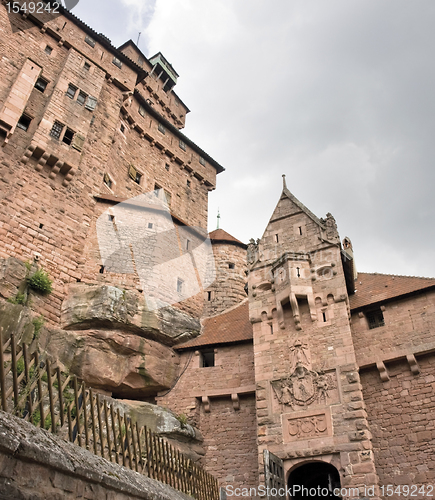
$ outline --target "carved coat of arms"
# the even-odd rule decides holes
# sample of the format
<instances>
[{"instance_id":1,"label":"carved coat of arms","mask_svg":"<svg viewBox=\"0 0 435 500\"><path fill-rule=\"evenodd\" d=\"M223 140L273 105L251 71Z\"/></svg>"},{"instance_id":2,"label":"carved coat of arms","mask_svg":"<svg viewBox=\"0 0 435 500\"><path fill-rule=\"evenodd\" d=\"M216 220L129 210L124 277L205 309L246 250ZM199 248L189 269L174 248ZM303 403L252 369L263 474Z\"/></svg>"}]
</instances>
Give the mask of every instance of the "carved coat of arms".
<instances>
[{"instance_id":1,"label":"carved coat of arms","mask_svg":"<svg viewBox=\"0 0 435 500\"><path fill-rule=\"evenodd\" d=\"M292 358L292 372L288 377L274 380L271 383L277 398L281 404L293 408L295 405L300 406L306 406L313 403L326 403L329 396L329 390L335 388L334 380L330 374L326 374L322 371L316 372L310 368L309 347L298 339L291 348Z\"/></svg>"}]
</instances>

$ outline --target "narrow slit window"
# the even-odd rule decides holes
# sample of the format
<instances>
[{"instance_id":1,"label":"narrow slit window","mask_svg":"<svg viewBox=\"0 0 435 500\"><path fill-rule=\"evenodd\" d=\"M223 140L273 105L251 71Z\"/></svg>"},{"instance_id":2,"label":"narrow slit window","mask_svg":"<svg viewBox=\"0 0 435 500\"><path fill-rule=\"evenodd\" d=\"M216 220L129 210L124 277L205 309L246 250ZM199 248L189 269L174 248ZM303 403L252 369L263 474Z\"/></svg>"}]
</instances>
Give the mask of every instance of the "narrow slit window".
<instances>
[{"instance_id":1,"label":"narrow slit window","mask_svg":"<svg viewBox=\"0 0 435 500\"><path fill-rule=\"evenodd\" d=\"M190 243L191 243L189 239L187 239L186 242L186 249L187 251L190 250Z\"/></svg>"},{"instance_id":2,"label":"narrow slit window","mask_svg":"<svg viewBox=\"0 0 435 500\"><path fill-rule=\"evenodd\" d=\"M100 268L99 273L102 274L103 274L105 270L105 266L103 264Z\"/></svg>"},{"instance_id":3,"label":"narrow slit window","mask_svg":"<svg viewBox=\"0 0 435 500\"><path fill-rule=\"evenodd\" d=\"M299 226L298 230L299 228L299 235L302 235L303 234L302 230L302 226Z\"/></svg>"},{"instance_id":4,"label":"narrow slit window","mask_svg":"<svg viewBox=\"0 0 435 500\"><path fill-rule=\"evenodd\" d=\"M275 234L275 242L278 243L279 243L279 235L277 234Z\"/></svg>"},{"instance_id":5,"label":"narrow slit window","mask_svg":"<svg viewBox=\"0 0 435 500\"><path fill-rule=\"evenodd\" d=\"M322 312L322 314L323 322L327 322L327 319L326 312Z\"/></svg>"},{"instance_id":6,"label":"narrow slit window","mask_svg":"<svg viewBox=\"0 0 435 500\"><path fill-rule=\"evenodd\" d=\"M300 277L300 269L298 266L296 269L297 273L297 277Z\"/></svg>"},{"instance_id":7,"label":"narrow slit window","mask_svg":"<svg viewBox=\"0 0 435 500\"><path fill-rule=\"evenodd\" d=\"M178 278L177 281L177 293L182 293L183 291L184 285L184 281L182 279Z\"/></svg>"},{"instance_id":8,"label":"narrow slit window","mask_svg":"<svg viewBox=\"0 0 435 500\"><path fill-rule=\"evenodd\" d=\"M187 184L186 184L189 189L191 186L191 181L189 180L187 180Z\"/></svg>"},{"instance_id":9,"label":"narrow slit window","mask_svg":"<svg viewBox=\"0 0 435 500\"><path fill-rule=\"evenodd\" d=\"M112 181L109 175L106 173L103 178L104 183L110 190L112 186Z\"/></svg>"},{"instance_id":10,"label":"narrow slit window","mask_svg":"<svg viewBox=\"0 0 435 500\"><path fill-rule=\"evenodd\" d=\"M212 297L212 293L211 291L207 291L207 300L210 301L211 301Z\"/></svg>"}]
</instances>

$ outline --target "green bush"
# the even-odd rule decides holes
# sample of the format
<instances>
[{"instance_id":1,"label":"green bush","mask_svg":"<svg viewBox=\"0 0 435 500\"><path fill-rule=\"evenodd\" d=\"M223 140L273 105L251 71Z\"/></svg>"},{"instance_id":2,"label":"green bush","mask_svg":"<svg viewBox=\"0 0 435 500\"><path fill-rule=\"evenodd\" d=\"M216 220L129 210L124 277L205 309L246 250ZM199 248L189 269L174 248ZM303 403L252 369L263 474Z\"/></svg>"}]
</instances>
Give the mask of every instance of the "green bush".
<instances>
[{"instance_id":1,"label":"green bush","mask_svg":"<svg viewBox=\"0 0 435 500\"><path fill-rule=\"evenodd\" d=\"M34 333L33 338L38 338L40 331L45 322L45 319L42 315L38 317L33 319L32 323L34 327Z\"/></svg>"},{"instance_id":2,"label":"green bush","mask_svg":"<svg viewBox=\"0 0 435 500\"><path fill-rule=\"evenodd\" d=\"M36 271L33 275L27 278L27 282L30 288L43 295L46 295L52 292L52 281L47 273L41 268Z\"/></svg>"},{"instance_id":3,"label":"green bush","mask_svg":"<svg viewBox=\"0 0 435 500\"><path fill-rule=\"evenodd\" d=\"M26 298L25 294L19 293L17 293L16 296L7 300L9 303L23 305L26 303Z\"/></svg>"}]
</instances>

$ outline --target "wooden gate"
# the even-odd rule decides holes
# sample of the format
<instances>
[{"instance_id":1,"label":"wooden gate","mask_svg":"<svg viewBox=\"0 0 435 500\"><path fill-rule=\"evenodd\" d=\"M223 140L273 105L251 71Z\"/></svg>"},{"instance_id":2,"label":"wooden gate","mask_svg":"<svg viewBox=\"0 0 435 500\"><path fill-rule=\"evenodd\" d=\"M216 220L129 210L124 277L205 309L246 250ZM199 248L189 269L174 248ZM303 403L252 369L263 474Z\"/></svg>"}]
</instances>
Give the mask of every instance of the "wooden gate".
<instances>
[{"instance_id":1,"label":"wooden gate","mask_svg":"<svg viewBox=\"0 0 435 500\"><path fill-rule=\"evenodd\" d=\"M264 452L265 485L267 489L267 500L285 500L286 498L285 492L286 488L284 473L283 461L278 457L266 449Z\"/></svg>"}]
</instances>

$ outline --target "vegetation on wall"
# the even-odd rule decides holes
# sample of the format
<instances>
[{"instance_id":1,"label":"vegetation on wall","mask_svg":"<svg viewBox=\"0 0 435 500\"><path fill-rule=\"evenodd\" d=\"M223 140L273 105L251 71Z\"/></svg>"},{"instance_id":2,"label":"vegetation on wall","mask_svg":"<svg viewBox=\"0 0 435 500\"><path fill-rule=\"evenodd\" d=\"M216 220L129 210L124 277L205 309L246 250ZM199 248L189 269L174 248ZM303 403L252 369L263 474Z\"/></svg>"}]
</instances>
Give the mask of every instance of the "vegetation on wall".
<instances>
[{"instance_id":1,"label":"vegetation on wall","mask_svg":"<svg viewBox=\"0 0 435 500\"><path fill-rule=\"evenodd\" d=\"M49 277L48 273L42 269L39 269L33 274L27 278L27 283L30 288L35 291L43 295L46 295L52 292L52 285L53 281Z\"/></svg>"}]
</instances>

